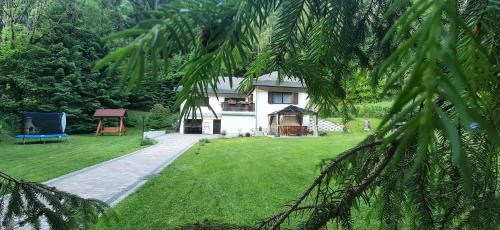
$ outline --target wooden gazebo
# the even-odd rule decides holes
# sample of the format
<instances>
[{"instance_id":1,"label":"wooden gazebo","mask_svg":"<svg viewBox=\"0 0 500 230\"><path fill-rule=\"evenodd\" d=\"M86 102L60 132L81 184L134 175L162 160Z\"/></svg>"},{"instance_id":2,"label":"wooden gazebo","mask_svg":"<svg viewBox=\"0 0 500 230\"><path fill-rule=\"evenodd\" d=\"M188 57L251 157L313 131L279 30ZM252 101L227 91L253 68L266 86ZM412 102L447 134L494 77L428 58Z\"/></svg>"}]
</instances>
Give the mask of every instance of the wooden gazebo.
<instances>
[{"instance_id":1,"label":"wooden gazebo","mask_svg":"<svg viewBox=\"0 0 500 230\"><path fill-rule=\"evenodd\" d=\"M96 136L100 135L104 135L104 133L108 133L117 134L120 136L123 134L125 134L126 130L124 121L127 111L126 109L97 109L93 116L99 119L99 122L97 126L96 132ZM114 127L105 127L104 119L106 119L107 118L117 118L119 121L118 126Z\"/></svg>"},{"instance_id":2,"label":"wooden gazebo","mask_svg":"<svg viewBox=\"0 0 500 230\"><path fill-rule=\"evenodd\" d=\"M307 122L303 119L304 115L315 115L315 126L314 135L317 136L318 134L318 120L317 113L311 110L302 108L292 105L290 105L281 110L272 113L268 115L269 123L271 132L277 136L283 135L288 136L304 136L308 135L309 125L306 125Z\"/></svg>"}]
</instances>

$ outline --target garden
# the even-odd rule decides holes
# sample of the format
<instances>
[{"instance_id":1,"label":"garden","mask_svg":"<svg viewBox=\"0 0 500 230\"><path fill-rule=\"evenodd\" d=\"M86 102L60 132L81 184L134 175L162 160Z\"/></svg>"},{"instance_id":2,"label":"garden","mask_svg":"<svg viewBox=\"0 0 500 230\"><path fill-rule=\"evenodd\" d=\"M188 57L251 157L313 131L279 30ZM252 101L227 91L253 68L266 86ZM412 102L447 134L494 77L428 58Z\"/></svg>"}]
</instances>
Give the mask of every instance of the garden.
<instances>
[{"instance_id":1,"label":"garden","mask_svg":"<svg viewBox=\"0 0 500 230\"><path fill-rule=\"evenodd\" d=\"M117 216L117 221L110 225L102 221L96 229L217 229L220 223L232 223L236 225L250 227L255 225L257 221L279 212L287 203L301 194L320 171L322 161L333 157L342 152L351 148L364 139L369 134L361 130L347 134L338 133L316 138L290 138L244 137L214 139L206 143L198 143L169 166L159 175L148 182L136 192L113 208ZM364 219L355 220L355 229L370 229ZM362 206L359 211L367 214L368 210Z\"/></svg>"},{"instance_id":2,"label":"garden","mask_svg":"<svg viewBox=\"0 0 500 230\"><path fill-rule=\"evenodd\" d=\"M500 225L499 153L500 107L498 68L498 21L500 6L499 1L417 0L139 0L0 0L0 229L242 229L498 229ZM239 133L241 137L177 135L184 118L197 113L202 117L216 115L207 101L209 91L223 97L228 91L217 92L221 79L239 82L237 101L246 103L259 78L274 71L283 92L264 93L269 104L297 104L300 96L286 79L293 79L307 91L307 108L324 119L344 126L338 133L320 133L319 137L259 137ZM137 176L134 172L120 173L135 180L128 184L105 184L112 188L127 188L118 192L125 199L95 199L91 196L76 195L81 191L65 192L44 182L104 162L116 162L135 152L140 152L150 165L166 163ZM56 130L62 141L43 141L28 114L57 115ZM139 165L136 157L88 180L92 184L104 184L101 179L113 171ZM160 141L143 138L144 130L173 132ZM102 189L96 187L82 189L89 194ZM121 114L95 114L103 109ZM271 87L264 80L261 87ZM252 100L267 100L256 96Z\"/></svg>"}]
</instances>

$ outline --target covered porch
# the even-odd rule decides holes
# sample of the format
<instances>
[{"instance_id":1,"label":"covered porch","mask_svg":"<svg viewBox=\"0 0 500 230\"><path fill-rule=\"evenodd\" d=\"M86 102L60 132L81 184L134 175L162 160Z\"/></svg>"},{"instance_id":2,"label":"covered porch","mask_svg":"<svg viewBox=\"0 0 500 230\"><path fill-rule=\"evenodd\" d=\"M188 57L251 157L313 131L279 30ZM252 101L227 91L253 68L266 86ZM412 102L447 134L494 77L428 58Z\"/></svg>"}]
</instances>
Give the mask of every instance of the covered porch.
<instances>
[{"instance_id":1,"label":"covered porch","mask_svg":"<svg viewBox=\"0 0 500 230\"><path fill-rule=\"evenodd\" d=\"M269 125L270 134L277 136L307 136L311 131L314 136L318 135L317 125L318 121L317 113L314 111L302 108L292 105L290 105L283 109L272 113L268 115ZM314 115L314 121L316 125L314 125L314 130L311 130L311 119Z\"/></svg>"}]
</instances>

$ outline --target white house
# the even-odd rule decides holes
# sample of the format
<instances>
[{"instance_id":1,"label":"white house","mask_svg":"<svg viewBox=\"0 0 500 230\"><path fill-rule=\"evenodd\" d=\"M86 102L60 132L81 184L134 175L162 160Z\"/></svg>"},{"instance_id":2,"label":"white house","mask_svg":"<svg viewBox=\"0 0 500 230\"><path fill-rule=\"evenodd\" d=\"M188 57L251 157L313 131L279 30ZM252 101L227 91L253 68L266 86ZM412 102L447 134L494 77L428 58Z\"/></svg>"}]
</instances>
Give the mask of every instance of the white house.
<instances>
[{"instance_id":1,"label":"white house","mask_svg":"<svg viewBox=\"0 0 500 230\"><path fill-rule=\"evenodd\" d=\"M278 82L278 72L274 72L260 77L252 85L246 94L238 94L238 85L242 82L243 78L233 78L231 88L228 78L220 78L217 88L217 97L214 91L209 89L208 94L208 102L215 112L215 114L207 107L201 107L201 114L197 108L196 120L190 114L181 119L180 128L181 133L219 134L223 132L230 135L251 134L272 134L293 135L307 135L307 133L314 131L309 124L315 121L315 112L307 109L308 103L307 87L297 80L292 78L286 78L282 81Z\"/></svg>"}]
</instances>

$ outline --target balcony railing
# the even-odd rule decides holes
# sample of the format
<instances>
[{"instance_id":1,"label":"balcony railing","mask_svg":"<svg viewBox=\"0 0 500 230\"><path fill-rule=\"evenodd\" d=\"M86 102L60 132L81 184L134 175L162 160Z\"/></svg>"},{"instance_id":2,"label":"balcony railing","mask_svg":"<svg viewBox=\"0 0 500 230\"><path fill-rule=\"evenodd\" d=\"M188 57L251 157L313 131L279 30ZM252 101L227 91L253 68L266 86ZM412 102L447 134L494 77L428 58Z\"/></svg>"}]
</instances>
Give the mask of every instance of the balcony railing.
<instances>
[{"instance_id":1,"label":"balcony railing","mask_svg":"<svg viewBox=\"0 0 500 230\"><path fill-rule=\"evenodd\" d=\"M222 111L226 111L243 112L254 112L255 110L255 104L252 102L247 102L241 101L243 102L227 101L226 101L221 103L222 109Z\"/></svg>"}]
</instances>

